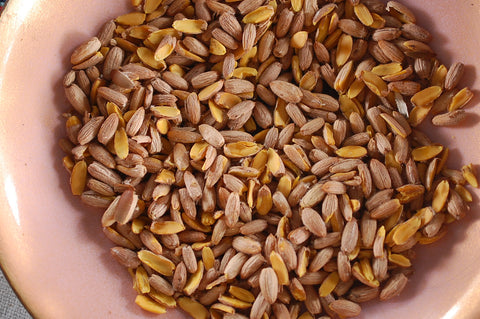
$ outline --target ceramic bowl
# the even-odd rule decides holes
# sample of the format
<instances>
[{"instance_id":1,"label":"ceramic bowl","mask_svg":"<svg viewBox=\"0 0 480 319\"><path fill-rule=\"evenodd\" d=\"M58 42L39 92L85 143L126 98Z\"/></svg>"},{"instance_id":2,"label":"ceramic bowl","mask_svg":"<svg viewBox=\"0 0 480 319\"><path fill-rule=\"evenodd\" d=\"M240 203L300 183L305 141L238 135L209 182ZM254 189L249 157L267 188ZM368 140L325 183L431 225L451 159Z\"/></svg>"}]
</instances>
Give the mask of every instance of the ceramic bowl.
<instances>
[{"instance_id":1,"label":"ceramic bowl","mask_svg":"<svg viewBox=\"0 0 480 319\"><path fill-rule=\"evenodd\" d=\"M87 0L81 1L47 0L11 0L0 20L0 257L2 268L20 298L35 318L114 318L118 319L153 318L134 304L135 295L129 274L110 257L109 248L113 246L103 235L100 225L101 211L88 208L70 194L67 174L62 166L62 153L56 142L64 135L64 124L61 113L68 109L62 86L62 78L69 66L68 61L73 48L96 33L105 21L130 10L128 0ZM360 318L461 319L480 318L480 250L478 246L480 231L478 195L475 191L475 203L466 218L450 226L447 235L437 243L417 248L417 257L414 263L415 271L402 295L387 302L373 302L366 304ZM480 1L426 0L422 1L404 0L415 12L420 25L430 30L435 35L432 45L445 65L460 61L466 64L465 76L461 84L470 87L478 96L480 63L478 56L478 40L480 36ZM461 127L444 129L425 128L432 139L448 146L451 150L450 167L458 167L462 163L480 163L480 138L479 111L473 106L479 102L476 97L469 111L472 115ZM183 316L178 312L169 312L165 319Z\"/></svg>"}]
</instances>

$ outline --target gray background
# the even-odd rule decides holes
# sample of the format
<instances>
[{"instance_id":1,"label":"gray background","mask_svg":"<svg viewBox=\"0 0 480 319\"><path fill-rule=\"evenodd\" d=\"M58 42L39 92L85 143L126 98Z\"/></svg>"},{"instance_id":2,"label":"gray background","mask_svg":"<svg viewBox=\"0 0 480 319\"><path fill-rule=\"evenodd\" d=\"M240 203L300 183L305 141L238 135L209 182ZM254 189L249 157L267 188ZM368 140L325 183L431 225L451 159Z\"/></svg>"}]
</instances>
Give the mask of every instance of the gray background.
<instances>
[{"instance_id":1,"label":"gray background","mask_svg":"<svg viewBox=\"0 0 480 319\"><path fill-rule=\"evenodd\" d=\"M2 272L0 270L0 318L5 319L30 319L32 318L26 310L18 299L5 278Z\"/></svg>"}]
</instances>

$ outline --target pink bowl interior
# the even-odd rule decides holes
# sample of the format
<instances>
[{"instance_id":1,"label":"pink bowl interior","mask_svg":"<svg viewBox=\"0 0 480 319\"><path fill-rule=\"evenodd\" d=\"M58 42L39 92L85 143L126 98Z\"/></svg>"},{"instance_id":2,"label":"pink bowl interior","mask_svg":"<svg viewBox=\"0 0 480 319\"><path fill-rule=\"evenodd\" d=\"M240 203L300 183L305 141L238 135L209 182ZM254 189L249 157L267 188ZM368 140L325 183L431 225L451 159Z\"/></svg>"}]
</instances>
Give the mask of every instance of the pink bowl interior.
<instances>
[{"instance_id":1,"label":"pink bowl interior","mask_svg":"<svg viewBox=\"0 0 480 319\"><path fill-rule=\"evenodd\" d=\"M134 303L135 294L128 273L110 257L109 250L112 245L103 235L100 225L101 211L88 208L70 194L67 175L62 166L62 153L56 143L64 135L62 113L68 109L61 83L72 49L98 31L103 22L129 10L129 0L104 1L100 0L78 1L50 0L12 0L0 20L0 200L0 259L3 270L27 307L36 318L143 318L155 317L139 309ZM480 239L478 192L475 192L475 202L467 218L450 226L448 234L440 242L417 249L416 270L404 292L400 297L384 303L374 302L365 305L361 318L480 318L480 281L478 240ZM406 0L416 14L419 24L431 30L435 37L433 46L446 66L458 60L467 64L463 84L470 87L479 95L480 83L477 74L480 70L477 40L480 36L480 1L427 0L423 1ZM461 163L480 163L479 141L480 133L478 110L470 108L471 115L463 127L446 129L425 128L431 138L448 146L451 151L450 166L459 168ZM165 318L182 317L180 313L171 311ZM476 97L471 106L479 101Z\"/></svg>"}]
</instances>

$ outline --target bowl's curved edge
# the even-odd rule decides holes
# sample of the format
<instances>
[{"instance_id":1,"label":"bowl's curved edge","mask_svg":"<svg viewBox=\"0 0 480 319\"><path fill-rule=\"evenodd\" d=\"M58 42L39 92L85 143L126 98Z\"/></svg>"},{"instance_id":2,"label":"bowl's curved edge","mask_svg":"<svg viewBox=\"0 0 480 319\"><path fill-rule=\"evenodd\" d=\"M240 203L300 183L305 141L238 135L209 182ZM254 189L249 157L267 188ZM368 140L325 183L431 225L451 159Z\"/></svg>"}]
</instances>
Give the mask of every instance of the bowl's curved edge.
<instances>
[{"instance_id":1,"label":"bowl's curved edge","mask_svg":"<svg viewBox=\"0 0 480 319\"><path fill-rule=\"evenodd\" d=\"M11 48L14 44L14 36L28 13L28 11L31 7L23 3L23 0L16 0L12 1L7 1L7 2L0 16L0 34L5 36L0 43L0 93L2 89L5 70L5 66L8 60L10 54ZM2 252L2 245L0 245L0 268L3 273L5 278L15 294L28 313L35 319L36 314L33 308L22 293L17 281L15 279L10 266L8 265ZM2 186L0 189L0 196L6 198L7 196L4 192L3 178L2 180Z\"/></svg>"}]
</instances>

